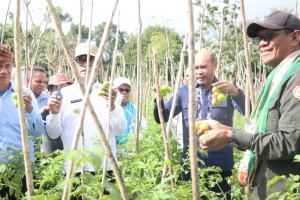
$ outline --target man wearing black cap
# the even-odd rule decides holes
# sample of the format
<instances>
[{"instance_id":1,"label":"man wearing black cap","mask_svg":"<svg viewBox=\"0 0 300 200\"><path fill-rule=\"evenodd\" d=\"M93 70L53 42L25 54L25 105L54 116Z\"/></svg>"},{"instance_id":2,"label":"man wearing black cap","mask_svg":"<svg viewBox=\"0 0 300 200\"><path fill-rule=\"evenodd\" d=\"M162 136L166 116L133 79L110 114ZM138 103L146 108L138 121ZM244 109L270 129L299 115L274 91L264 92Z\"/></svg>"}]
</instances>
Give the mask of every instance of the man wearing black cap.
<instances>
[{"instance_id":1,"label":"man wearing black cap","mask_svg":"<svg viewBox=\"0 0 300 200\"><path fill-rule=\"evenodd\" d=\"M269 194L285 191L285 180L281 179L270 187L267 187L267 182L276 176L284 176L289 177L289 174L300 175L300 163L293 162L295 155L300 154L300 58L300 20L295 16L289 13L281 11L278 11L271 14L262 22L251 23L247 29L247 33L250 38L254 38L257 42L259 52L264 63L274 68L269 75L263 88L258 97L257 103L252 112L251 117L251 122L247 133L237 134L235 130L229 127L212 120L208 121L210 127L215 130L206 132L207 140L203 136L202 147L208 149L218 149L229 144L233 145L242 150L246 150L246 154L241 162L239 180L242 185L252 184L252 192L251 199L265 199Z\"/></svg>"}]
</instances>

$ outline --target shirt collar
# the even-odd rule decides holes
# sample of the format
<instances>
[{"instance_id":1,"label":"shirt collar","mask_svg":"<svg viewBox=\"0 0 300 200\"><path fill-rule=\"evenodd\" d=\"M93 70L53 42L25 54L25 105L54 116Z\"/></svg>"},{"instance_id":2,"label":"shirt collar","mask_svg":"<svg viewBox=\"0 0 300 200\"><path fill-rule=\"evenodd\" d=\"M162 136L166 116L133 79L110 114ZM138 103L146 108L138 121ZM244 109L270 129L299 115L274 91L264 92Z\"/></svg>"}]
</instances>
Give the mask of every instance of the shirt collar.
<instances>
[{"instance_id":1,"label":"shirt collar","mask_svg":"<svg viewBox=\"0 0 300 200\"><path fill-rule=\"evenodd\" d=\"M203 84L196 83L196 88L201 88L199 89L204 90L203 85ZM219 82L218 81L218 80L214 75L214 78L212 82L213 83ZM206 90L208 91L211 89Z\"/></svg>"}]
</instances>

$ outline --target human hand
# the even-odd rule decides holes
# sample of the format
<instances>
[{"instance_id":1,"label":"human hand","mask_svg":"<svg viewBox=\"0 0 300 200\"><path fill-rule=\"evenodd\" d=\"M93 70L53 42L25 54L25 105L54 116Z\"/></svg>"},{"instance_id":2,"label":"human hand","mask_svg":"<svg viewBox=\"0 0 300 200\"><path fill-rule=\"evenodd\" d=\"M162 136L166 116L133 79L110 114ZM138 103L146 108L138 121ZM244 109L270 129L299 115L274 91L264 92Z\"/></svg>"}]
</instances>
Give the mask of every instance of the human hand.
<instances>
[{"instance_id":1,"label":"human hand","mask_svg":"<svg viewBox=\"0 0 300 200\"><path fill-rule=\"evenodd\" d=\"M201 135L199 139L202 149L214 150L218 150L228 145L229 144L232 133L231 129L216 129L214 130L210 130Z\"/></svg>"},{"instance_id":2,"label":"human hand","mask_svg":"<svg viewBox=\"0 0 300 200\"><path fill-rule=\"evenodd\" d=\"M113 88L112 87L111 93L110 108L110 110L114 110L115 106L115 102L117 93L117 89ZM101 96L108 101L109 101L109 92L107 91L102 91L100 96Z\"/></svg>"},{"instance_id":3,"label":"human hand","mask_svg":"<svg viewBox=\"0 0 300 200\"><path fill-rule=\"evenodd\" d=\"M231 127L225 125L220 123L220 122L210 119L212 120L201 120L198 122L203 123L210 125L209 126L210 130L219 129L231 129Z\"/></svg>"},{"instance_id":4,"label":"human hand","mask_svg":"<svg viewBox=\"0 0 300 200\"><path fill-rule=\"evenodd\" d=\"M228 92L231 96L235 97L239 95L239 91L237 87L234 86L231 82L227 81L220 81L218 82L212 84L213 88L214 86L218 87L219 90Z\"/></svg>"},{"instance_id":5,"label":"human hand","mask_svg":"<svg viewBox=\"0 0 300 200\"><path fill-rule=\"evenodd\" d=\"M45 111L50 111L50 107L47 105L45 106L44 106L41 108L39 110L40 113L47 112Z\"/></svg>"},{"instance_id":6,"label":"human hand","mask_svg":"<svg viewBox=\"0 0 300 200\"><path fill-rule=\"evenodd\" d=\"M54 114L58 114L60 112L60 108L61 106L62 100L61 98L57 98L57 96L54 92L49 98L48 100L48 104L50 111L50 113Z\"/></svg>"},{"instance_id":7,"label":"human hand","mask_svg":"<svg viewBox=\"0 0 300 200\"><path fill-rule=\"evenodd\" d=\"M32 109L33 109L32 102L32 98L30 94L24 93L23 94L24 108L26 112L31 113Z\"/></svg>"}]
</instances>

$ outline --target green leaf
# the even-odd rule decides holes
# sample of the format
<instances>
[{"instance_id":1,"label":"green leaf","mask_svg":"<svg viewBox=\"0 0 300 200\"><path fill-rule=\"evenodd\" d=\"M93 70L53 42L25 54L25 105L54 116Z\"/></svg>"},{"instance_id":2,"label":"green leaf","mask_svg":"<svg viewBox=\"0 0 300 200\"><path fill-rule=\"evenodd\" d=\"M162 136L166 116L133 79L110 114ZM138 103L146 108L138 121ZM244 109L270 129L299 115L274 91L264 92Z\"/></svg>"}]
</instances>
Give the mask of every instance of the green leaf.
<instances>
[{"instance_id":1,"label":"green leaf","mask_svg":"<svg viewBox=\"0 0 300 200\"><path fill-rule=\"evenodd\" d=\"M269 181L268 182L267 187L270 188L279 181L283 179L287 179L286 178L283 174L282 176L276 176Z\"/></svg>"},{"instance_id":2,"label":"green leaf","mask_svg":"<svg viewBox=\"0 0 300 200\"><path fill-rule=\"evenodd\" d=\"M6 171L7 167L5 164L1 164L3 165L0 165L0 173L4 173Z\"/></svg>"},{"instance_id":3,"label":"green leaf","mask_svg":"<svg viewBox=\"0 0 300 200\"><path fill-rule=\"evenodd\" d=\"M300 154L299 154L294 157L294 162L300 162Z\"/></svg>"},{"instance_id":4,"label":"green leaf","mask_svg":"<svg viewBox=\"0 0 300 200\"><path fill-rule=\"evenodd\" d=\"M171 160L165 160L165 164L168 166L172 165L171 164Z\"/></svg>"}]
</instances>

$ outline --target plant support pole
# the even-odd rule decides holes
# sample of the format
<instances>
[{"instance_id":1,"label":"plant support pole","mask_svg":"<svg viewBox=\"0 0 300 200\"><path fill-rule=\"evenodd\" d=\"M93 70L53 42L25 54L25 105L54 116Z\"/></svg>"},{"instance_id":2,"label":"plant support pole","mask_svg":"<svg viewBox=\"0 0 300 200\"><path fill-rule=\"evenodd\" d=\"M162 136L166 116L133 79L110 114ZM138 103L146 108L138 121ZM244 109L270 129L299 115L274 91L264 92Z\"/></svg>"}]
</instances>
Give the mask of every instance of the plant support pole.
<instances>
[{"instance_id":1,"label":"plant support pole","mask_svg":"<svg viewBox=\"0 0 300 200\"><path fill-rule=\"evenodd\" d=\"M188 43L187 41L188 47L188 67L190 68L190 72L188 82L189 91L188 96L189 99L188 104L188 108L189 130L189 146L190 156L191 172L192 182L193 200L197 200L200 199L199 190L199 185L198 168L196 144L195 121L195 113L194 109L195 101L195 83L194 78L195 80L194 58L194 32L193 11L192 0L188 0Z\"/></svg>"},{"instance_id":2,"label":"plant support pole","mask_svg":"<svg viewBox=\"0 0 300 200\"><path fill-rule=\"evenodd\" d=\"M17 93L19 98L18 99L18 105L19 118L21 130L22 144L22 148L24 160L25 173L26 179L26 184L28 192L28 197L30 200L34 193L33 180L31 164L29 151L28 142L28 130L25 121L24 104L23 95L23 91L21 77L21 72L19 60L20 56L20 47L19 34L20 26L19 22L20 14L20 0L16 0L16 7L14 25L14 37L15 59L15 63L17 79Z\"/></svg>"}]
</instances>

